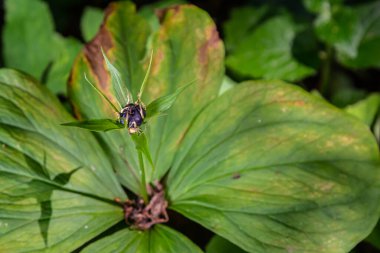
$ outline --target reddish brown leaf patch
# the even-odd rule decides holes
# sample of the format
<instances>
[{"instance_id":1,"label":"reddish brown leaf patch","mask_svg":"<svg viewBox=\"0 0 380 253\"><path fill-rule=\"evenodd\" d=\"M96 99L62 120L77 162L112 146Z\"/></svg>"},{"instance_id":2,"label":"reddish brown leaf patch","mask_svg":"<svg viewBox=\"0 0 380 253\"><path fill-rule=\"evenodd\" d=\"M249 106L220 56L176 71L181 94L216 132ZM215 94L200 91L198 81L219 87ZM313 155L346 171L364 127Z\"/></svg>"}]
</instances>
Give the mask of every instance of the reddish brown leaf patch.
<instances>
[{"instance_id":1,"label":"reddish brown leaf patch","mask_svg":"<svg viewBox=\"0 0 380 253\"><path fill-rule=\"evenodd\" d=\"M105 17L103 23L100 28L99 32L97 34L91 42L85 45L83 52L89 63L93 72L98 79L101 86L105 86L107 84L108 74L104 64L104 60L100 49L102 48L106 53L113 45L110 32L107 29L106 25L108 17L111 15L115 8L115 4L110 4L105 11Z\"/></svg>"}]
</instances>

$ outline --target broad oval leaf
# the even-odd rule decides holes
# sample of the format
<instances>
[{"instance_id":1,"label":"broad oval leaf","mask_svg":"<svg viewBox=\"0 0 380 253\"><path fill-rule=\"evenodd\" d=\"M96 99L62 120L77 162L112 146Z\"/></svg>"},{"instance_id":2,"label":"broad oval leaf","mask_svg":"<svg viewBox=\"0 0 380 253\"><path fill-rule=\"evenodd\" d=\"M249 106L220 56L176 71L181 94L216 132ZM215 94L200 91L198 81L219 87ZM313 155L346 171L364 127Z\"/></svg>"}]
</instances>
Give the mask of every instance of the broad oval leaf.
<instances>
[{"instance_id":1,"label":"broad oval leaf","mask_svg":"<svg viewBox=\"0 0 380 253\"><path fill-rule=\"evenodd\" d=\"M101 252L105 253L109 252L116 253L183 253L201 253L202 251L187 238L178 232L168 227L161 225L156 225L151 230L144 232L126 229L122 230L100 240L81 251L84 253Z\"/></svg>"},{"instance_id":2,"label":"broad oval leaf","mask_svg":"<svg viewBox=\"0 0 380 253\"><path fill-rule=\"evenodd\" d=\"M1 113L0 124L0 229L0 238L1 250L5 252L47 251L54 252L71 251L124 218L122 209L114 203L113 199L126 197L112 171L112 167L105 155L93 136L84 130L80 130L61 126L62 122L73 120L54 96L50 94L46 88L38 84L30 77L11 70L1 69L0 74L0 109Z\"/></svg>"},{"instance_id":3,"label":"broad oval leaf","mask_svg":"<svg viewBox=\"0 0 380 253\"><path fill-rule=\"evenodd\" d=\"M70 85L70 94L78 115L86 119L102 118L114 115L111 108L103 98L99 97L84 79L83 73L87 73L92 83L96 86L113 101L117 100L114 94L110 75L106 71L107 67L100 50L101 46L113 65L117 67L128 88L136 98L148 66L151 50L154 50L152 69L143 96L142 101L147 104L162 96L173 94L178 88L197 80L185 90L190 96L183 93L177 97L175 104L169 111L167 116L150 120L147 133L154 163L157 169L153 175L153 165L148 170L148 182L160 178L169 168L179 143L180 136L184 135L193 118L210 99L217 96L223 76L223 46L218 36L215 25L206 13L193 6L177 6L160 12L161 25L152 35L148 22L135 13L135 8L131 3L125 2L110 5L107 10L105 19L99 33L91 43L87 44L73 68ZM133 191L138 193L140 184L137 155L133 143L127 131L115 131L101 135L108 145L114 166L120 176L121 182ZM182 27L192 27L185 31ZM147 42L151 35L151 45ZM152 109L154 103L148 108ZM169 99L170 105L173 99Z\"/></svg>"},{"instance_id":4,"label":"broad oval leaf","mask_svg":"<svg viewBox=\"0 0 380 253\"><path fill-rule=\"evenodd\" d=\"M352 117L327 104L322 100L307 94L299 88L276 82L248 82L232 88L205 108L193 122L180 146L167 179L168 194L173 208L250 252L347 252L357 243L368 235L378 219L379 203L378 191L374 186L379 180L379 152L375 141L367 127Z\"/></svg>"},{"instance_id":5,"label":"broad oval leaf","mask_svg":"<svg viewBox=\"0 0 380 253\"><path fill-rule=\"evenodd\" d=\"M66 95L66 91L68 78L70 74L71 67L77 55L81 49L83 45L80 41L74 38L65 38L57 34L56 37L57 43L57 47L54 61L51 66L48 73L46 80L46 84L49 90L55 94Z\"/></svg>"}]
</instances>

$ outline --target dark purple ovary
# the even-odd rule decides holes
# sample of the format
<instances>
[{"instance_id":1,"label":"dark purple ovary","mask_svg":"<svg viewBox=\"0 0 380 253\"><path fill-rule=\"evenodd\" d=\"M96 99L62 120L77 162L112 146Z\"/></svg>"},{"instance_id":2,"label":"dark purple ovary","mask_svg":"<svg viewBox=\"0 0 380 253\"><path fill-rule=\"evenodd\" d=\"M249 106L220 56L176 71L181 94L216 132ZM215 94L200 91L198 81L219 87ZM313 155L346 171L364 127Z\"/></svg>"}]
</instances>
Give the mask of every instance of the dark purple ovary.
<instances>
[{"instance_id":1,"label":"dark purple ovary","mask_svg":"<svg viewBox=\"0 0 380 253\"><path fill-rule=\"evenodd\" d=\"M121 124L125 124L124 120L128 118L128 128L133 128L141 126L146 115L146 112L142 106L137 104L128 104L128 105L124 107L124 108L120 114L120 122Z\"/></svg>"}]
</instances>

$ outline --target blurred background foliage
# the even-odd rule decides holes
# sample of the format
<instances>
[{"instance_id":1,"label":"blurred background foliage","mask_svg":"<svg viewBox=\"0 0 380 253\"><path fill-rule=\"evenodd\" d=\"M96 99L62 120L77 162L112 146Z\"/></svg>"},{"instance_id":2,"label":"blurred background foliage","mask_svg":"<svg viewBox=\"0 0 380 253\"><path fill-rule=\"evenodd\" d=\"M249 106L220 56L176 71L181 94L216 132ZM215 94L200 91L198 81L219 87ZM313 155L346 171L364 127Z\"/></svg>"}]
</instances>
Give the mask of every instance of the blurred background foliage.
<instances>
[{"instance_id":1,"label":"blurred background foliage","mask_svg":"<svg viewBox=\"0 0 380 253\"><path fill-rule=\"evenodd\" d=\"M194 4L206 10L213 18L225 43L226 53L226 76L221 92L244 80L255 79L280 79L294 83L352 114L370 127L379 142L380 135L380 1L364 0L310 0L296 1L274 0L228 1L216 0L182 1L178 0L158 1L147 1L133 1L138 6L140 14L149 20L153 30L158 21L154 15L154 9L185 2ZM74 60L83 45L94 37L101 23L104 9L111 1L99 0L86 1L82 0L4 0L0 6L0 24L2 28L0 59L0 66L15 68L29 73L44 84L66 104L66 83ZM353 252L380 252L380 232L379 225L366 241L359 244ZM219 252L214 246L210 244L210 252ZM224 248L229 248L227 241Z\"/></svg>"}]
</instances>

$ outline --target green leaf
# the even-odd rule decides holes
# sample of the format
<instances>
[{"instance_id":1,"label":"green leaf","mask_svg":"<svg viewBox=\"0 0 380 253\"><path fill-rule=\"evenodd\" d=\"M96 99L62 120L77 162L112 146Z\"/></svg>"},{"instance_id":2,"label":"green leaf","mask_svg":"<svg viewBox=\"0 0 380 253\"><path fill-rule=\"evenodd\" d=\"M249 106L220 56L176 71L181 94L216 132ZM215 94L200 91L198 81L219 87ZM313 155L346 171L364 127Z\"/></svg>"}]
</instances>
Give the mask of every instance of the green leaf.
<instances>
[{"instance_id":1,"label":"green leaf","mask_svg":"<svg viewBox=\"0 0 380 253\"><path fill-rule=\"evenodd\" d=\"M150 51L154 51L152 70L141 101L147 102L169 94L196 78L197 84L191 86L178 97L166 116L152 119L144 132L148 141L155 170L153 175L147 179L148 183L165 176L166 191L170 207L249 252L346 252L368 235L379 217L379 152L376 142L366 126L352 117L297 87L277 82L249 82L240 84L218 96L224 75L224 49L212 20L205 12L191 5L173 7L160 12L160 21L158 29L150 32L148 23L135 13L135 7L130 3L121 2L112 4L106 12L104 24L95 39L87 45L76 62L72 72L70 87L71 97L77 113L81 118L101 118L113 112L85 81L82 72L88 73L96 86L113 101L115 101L111 78L98 48L103 47L110 61L125 76L126 86L135 96L138 92L148 65ZM141 196L138 161L133 141L130 135L114 131L99 136L122 183ZM295 33L293 23L285 17L278 17L263 24L269 34L291 24L291 29L285 29L287 35L292 38ZM286 53L290 51L292 39L286 43ZM277 35L278 44L283 46L284 38ZM147 176L153 171L152 166L146 166Z\"/></svg>"},{"instance_id":2,"label":"green leaf","mask_svg":"<svg viewBox=\"0 0 380 253\"><path fill-rule=\"evenodd\" d=\"M77 39L73 38L64 38L59 35L55 35L57 36L58 47L56 54L55 59L48 74L46 84L50 91L56 94L61 94L66 95L66 88L71 68L77 55L81 49L83 45Z\"/></svg>"},{"instance_id":3,"label":"green leaf","mask_svg":"<svg viewBox=\"0 0 380 253\"><path fill-rule=\"evenodd\" d=\"M380 40L380 2L376 1L372 3L365 4L355 7L355 12L359 18L355 27L355 29L347 43L349 47L353 49L351 51L343 50L338 50L338 60L343 64L349 67L356 68L362 68L375 67L380 68L380 50L379 46Z\"/></svg>"},{"instance_id":4,"label":"green leaf","mask_svg":"<svg viewBox=\"0 0 380 253\"><path fill-rule=\"evenodd\" d=\"M250 33L264 17L268 12L268 6L263 6L258 8L246 6L244 7L236 8L231 11L229 20L226 21L223 25L223 29L225 37L226 50L229 52L232 52L238 48L240 44L246 40L246 38Z\"/></svg>"},{"instance_id":5,"label":"green leaf","mask_svg":"<svg viewBox=\"0 0 380 253\"><path fill-rule=\"evenodd\" d=\"M368 128L357 120L297 87L276 82L247 82L234 87L212 102L194 119L179 148L167 177L168 195L172 205L170 207L234 243L248 252L347 252L368 235L379 218L379 193L377 186L380 177L379 152L377 145Z\"/></svg>"},{"instance_id":6,"label":"green leaf","mask_svg":"<svg viewBox=\"0 0 380 253\"><path fill-rule=\"evenodd\" d=\"M61 125L66 126L72 126L86 129L91 131L104 132L117 129L124 129L125 125L122 124L116 120L110 119L95 119L91 120L84 120L84 121L65 123Z\"/></svg>"},{"instance_id":7,"label":"green leaf","mask_svg":"<svg viewBox=\"0 0 380 253\"><path fill-rule=\"evenodd\" d=\"M70 252L123 219L123 209L114 203L114 198L127 198L112 171L112 167L103 151L93 136L86 131L59 126L62 121L72 121L73 119L65 110L56 98L43 86L36 83L34 79L12 70L1 69L0 74L0 141L0 236L1 250L7 252L47 251L52 252Z\"/></svg>"},{"instance_id":8,"label":"green leaf","mask_svg":"<svg viewBox=\"0 0 380 253\"><path fill-rule=\"evenodd\" d=\"M180 87L171 94L160 97L151 102L146 108L146 120L148 120L159 115L168 111L174 104L178 96L187 88L195 82L192 82L184 86Z\"/></svg>"},{"instance_id":9,"label":"green leaf","mask_svg":"<svg viewBox=\"0 0 380 253\"><path fill-rule=\"evenodd\" d=\"M339 51L344 52L350 55L355 55L356 50L355 46L349 43L352 37L355 36L357 23L358 23L358 16L356 10L352 8L344 6L339 6L334 8L329 5L325 5L320 12L318 17L314 23L317 36L323 41L329 45L333 46Z\"/></svg>"},{"instance_id":10,"label":"green leaf","mask_svg":"<svg viewBox=\"0 0 380 253\"><path fill-rule=\"evenodd\" d=\"M102 9L97 8L88 6L84 8L83 16L82 14L80 25L82 36L86 42L91 40L96 34L100 26L103 19L103 13Z\"/></svg>"},{"instance_id":11,"label":"green leaf","mask_svg":"<svg viewBox=\"0 0 380 253\"><path fill-rule=\"evenodd\" d=\"M374 93L372 94L366 98L352 105L345 107L345 111L361 120L363 122L370 127L375 120L376 115L380 112L380 93Z\"/></svg>"},{"instance_id":12,"label":"green leaf","mask_svg":"<svg viewBox=\"0 0 380 253\"><path fill-rule=\"evenodd\" d=\"M187 238L178 232L168 227L161 225L155 225L152 230L143 232L126 229L120 231L96 242L83 250L82 253L93 252L101 252L108 253L106 252L119 253L155 253L159 252L172 253L201 253L201 250Z\"/></svg>"},{"instance_id":13,"label":"green leaf","mask_svg":"<svg viewBox=\"0 0 380 253\"><path fill-rule=\"evenodd\" d=\"M48 6L45 2L37 0L5 0L5 23L3 33L3 48L4 62L5 66L18 69L26 72L41 80L43 73L49 64L53 61L55 53L59 48L57 40L55 36L53 20L49 10Z\"/></svg>"},{"instance_id":14,"label":"green leaf","mask_svg":"<svg viewBox=\"0 0 380 253\"><path fill-rule=\"evenodd\" d=\"M244 251L238 247L227 240L217 235L213 237L207 245L206 248L206 253L232 253L230 252L237 253L246 253L246 251Z\"/></svg>"},{"instance_id":15,"label":"green leaf","mask_svg":"<svg viewBox=\"0 0 380 253\"><path fill-rule=\"evenodd\" d=\"M113 101L117 100L112 87L111 78L102 61L102 54L96 49L102 46L111 64L118 68L123 80L126 80L125 87L129 89L135 97L138 93L149 63L150 53L154 52L151 72L142 98L143 102L147 103L160 97L172 94L179 88L197 79L195 84L190 86L177 99L165 117L156 117L150 120L146 133L150 147L153 162L156 169L153 178L148 178L148 182L158 179L168 170L178 145L178 140L186 131L192 119L211 98L217 96L223 76L223 46L218 36L215 25L207 13L192 6L180 6L167 9L160 13L161 19L161 24L158 30L152 34L148 22L136 14L134 6L130 3L122 2L110 6L106 13L104 24L95 39L84 49L74 66L71 78L70 91L71 99L77 112L83 118L88 119L109 117L113 114L109 107L84 80L83 73L87 73L92 82ZM129 135L118 131L113 131L105 135L101 135L122 183L137 194L140 190L139 167L134 143ZM153 166L147 166L147 175L152 175ZM191 30L183 30L182 27L191 27Z\"/></svg>"},{"instance_id":16,"label":"green leaf","mask_svg":"<svg viewBox=\"0 0 380 253\"><path fill-rule=\"evenodd\" d=\"M84 77L85 72L88 78L114 104L118 102L113 84L102 54L99 48L103 48L109 60L119 71L124 85L121 89L125 91L128 89L136 96L146 72L141 63L144 61L146 52L150 54L151 50L146 50L146 43L150 34L148 23L142 18L136 14L135 6L129 2L122 2L120 3L112 3L106 10L103 25L96 36L90 43L86 45L74 64L69 85L69 95L78 116L82 119L111 118L117 117L113 108L109 106L107 101L98 94L87 82ZM123 184L136 193L140 191L140 180L137 156L134 143L127 131L112 131L105 134L98 135L104 140L104 147L113 164L119 179Z\"/></svg>"},{"instance_id":17,"label":"green leaf","mask_svg":"<svg viewBox=\"0 0 380 253\"><path fill-rule=\"evenodd\" d=\"M326 8L331 8L337 6L338 6L344 1L342 0L303 0L303 3L307 10L314 13L318 13L322 11Z\"/></svg>"},{"instance_id":18,"label":"green leaf","mask_svg":"<svg viewBox=\"0 0 380 253\"><path fill-rule=\"evenodd\" d=\"M291 81L299 80L315 73L314 69L298 62L292 55L292 43L296 35L296 25L288 16L284 15L271 18L258 27L244 39L234 51L226 58L226 65L235 73L241 76L254 78L275 79L281 79Z\"/></svg>"}]
</instances>

